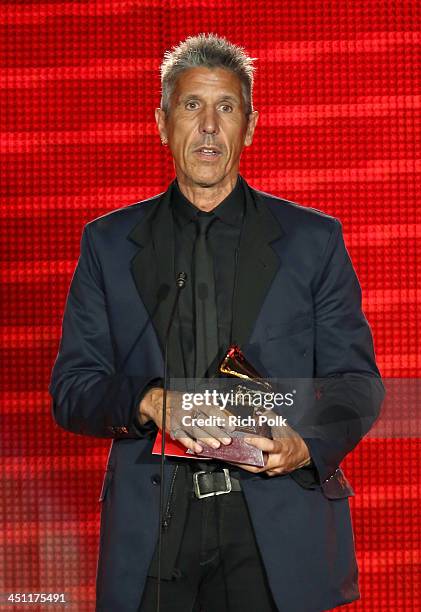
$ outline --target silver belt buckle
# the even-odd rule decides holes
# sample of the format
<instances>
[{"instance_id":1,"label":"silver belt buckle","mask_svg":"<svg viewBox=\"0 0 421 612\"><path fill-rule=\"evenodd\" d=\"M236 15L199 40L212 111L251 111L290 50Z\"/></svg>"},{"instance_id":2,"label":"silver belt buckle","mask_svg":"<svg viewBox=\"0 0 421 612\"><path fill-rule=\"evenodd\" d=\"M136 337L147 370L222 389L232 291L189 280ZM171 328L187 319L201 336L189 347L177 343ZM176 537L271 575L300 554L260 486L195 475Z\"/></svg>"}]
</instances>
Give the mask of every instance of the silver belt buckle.
<instances>
[{"instance_id":1,"label":"silver belt buckle","mask_svg":"<svg viewBox=\"0 0 421 612\"><path fill-rule=\"evenodd\" d=\"M193 479L194 491L197 498L201 499L206 497L224 494L231 492L232 486L229 471L227 468L223 468L223 471L225 479L226 489L207 493L201 493L200 488L199 479L199 475L207 473L206 471L200 471L193 473Z\"/></svg>"}]
</instances>

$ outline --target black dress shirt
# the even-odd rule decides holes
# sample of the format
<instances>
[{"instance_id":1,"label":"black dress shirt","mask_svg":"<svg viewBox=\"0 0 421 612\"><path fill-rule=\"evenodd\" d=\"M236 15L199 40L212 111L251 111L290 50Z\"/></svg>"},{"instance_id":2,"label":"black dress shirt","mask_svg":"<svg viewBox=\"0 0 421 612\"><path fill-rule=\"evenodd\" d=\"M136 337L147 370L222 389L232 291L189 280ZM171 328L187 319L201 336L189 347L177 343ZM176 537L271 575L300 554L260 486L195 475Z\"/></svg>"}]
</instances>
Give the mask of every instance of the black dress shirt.
<instances>
[{"instance_id":1,"label":"black dress shirt","mask_svg":"<svg viewBox=\"0 0 421 612\"><path fill-rule=\"evenodd\" d=\"M239 174L235 187L225 199L208 214L216 217L209 230L208 239L214 262L216 304L218 325L218 339L219 353L213 364L213 373L216 373L216 367L231 342L232 312L240 235L245 209L245 193ZM175 272L186 272L189 279L180 296L173 338L178 334L182 346L184 378L194 378L195 323L194 318L194 279L193 250L196 237L196 226L195 219L200 210L184 196L175 180L171 198L171 206L174 220ZM203 469L211 470L221 465L220 461L215 460L171 459L166 460L171 464L178 464L176 475L164 517L163 548L161 574L162 578L171 578L176 569L175 564L182 537L187 512L188 496L187 488L191 486L192 472ZM169 372L180 371L179 364L174 364L174 356L173 345L170 338L168 353ZM157 549L149 569L149 575L157 577Z\"/></svg>"},{"instance_id":2,"label":"black dress shirt","mask_svg":"<svg viewBox=\"0 0 421 612\"><path fill-rule=\"evenodd\" d=\"M218 335L219 354L213 365L215 367L228 347L231 339L232 309L235 281L235 275L239 241L244 211L244 194L239 175L235 187L225 199L209 213L202 213L216 218L209 231L208 240L214 261L215 285L218 327L215 331ZM175 270L187 272L188 278L186 286L181 293L178 308L178 316L175 326L180 338L184 363L184 378L194 377L195 326L193 297L195 281L194 277L193 250L196 237L196 220L199 210L184 196L175 180L171 203L174 219L175 243Z\"/></svg>"}]
</instances>

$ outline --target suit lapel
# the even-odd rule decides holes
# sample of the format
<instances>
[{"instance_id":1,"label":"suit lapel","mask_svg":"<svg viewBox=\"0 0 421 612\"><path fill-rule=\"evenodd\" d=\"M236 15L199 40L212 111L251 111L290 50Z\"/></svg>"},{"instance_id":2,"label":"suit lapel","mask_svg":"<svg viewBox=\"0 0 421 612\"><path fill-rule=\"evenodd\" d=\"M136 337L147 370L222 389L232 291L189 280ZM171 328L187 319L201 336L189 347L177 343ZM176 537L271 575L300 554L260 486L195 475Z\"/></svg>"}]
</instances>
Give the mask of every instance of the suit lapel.
<instances>
[{"instance_id":1,"label":"suit lapel","mask_svg":"<svg viewBox=\"0 0 421 612\"><path fill-rule=\"evenodd\" d=\"M246 214L241 234L236 286L234 292L233 323L233 341L241 346L247 343L267 292L278 270L280 263L278 256L269 244L284 235L279 222L273 215L257 191L251 188L242 176L241 176L245 193Z\"/></svg>"},{"instance_id":2,"label":"suit lapel","mask_svg":"<svg viewBox=\"0 0 421 612\"><path fill-rule=\"evenodd\" d=\"M131 231L127 237L141 247L131 261L131 270L139 295L147 310L154 327L162 352L164 352L165 338L176 289L174 263L174 243L173 220L170 204L173 181L168 188L150 209L142 219ZM183 363L179 339L174 344L174 349L176 353L174 361L179 364ZM183 372L172 373L183 377ZM171 333L176 333L174 327Z\"/></svg>"}]
</instances>

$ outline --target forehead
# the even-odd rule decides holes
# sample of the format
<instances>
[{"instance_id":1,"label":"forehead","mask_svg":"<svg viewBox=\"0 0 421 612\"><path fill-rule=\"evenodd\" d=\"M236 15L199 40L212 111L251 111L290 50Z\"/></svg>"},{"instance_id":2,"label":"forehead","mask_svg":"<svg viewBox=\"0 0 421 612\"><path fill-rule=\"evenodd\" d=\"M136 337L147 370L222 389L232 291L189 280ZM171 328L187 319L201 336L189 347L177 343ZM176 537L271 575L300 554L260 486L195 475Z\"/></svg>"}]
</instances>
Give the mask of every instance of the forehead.
<instances>
[{"instance_id":1,"label":"forehead","mask_svg":"<svg viewBox=\"0 0 421 612\"><path fill-rule=\"evenodd\" d=\"M198 96L209 95L220 96L229 95L237 98L241 103L241 82L238 76L230 70L219 68L194 67L186 70L181 73L176 81L173 93L175 99L178 100L183 97L193 94Z\"/></svg>"}]
</instances>

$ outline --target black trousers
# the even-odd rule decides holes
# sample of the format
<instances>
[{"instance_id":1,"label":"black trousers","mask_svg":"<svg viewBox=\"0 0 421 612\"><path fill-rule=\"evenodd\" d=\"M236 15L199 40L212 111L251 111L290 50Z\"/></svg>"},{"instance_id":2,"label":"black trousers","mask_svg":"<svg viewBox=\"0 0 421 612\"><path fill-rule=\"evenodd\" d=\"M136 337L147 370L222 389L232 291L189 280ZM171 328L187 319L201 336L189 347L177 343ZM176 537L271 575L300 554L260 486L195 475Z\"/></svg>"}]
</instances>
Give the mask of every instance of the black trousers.
<instances>
[{"instance_id":1,"label":"black trousers","mask_svg":"<svg viewBox=\"0 0 421 612\"><path fill-rule=\"evenodd\" d=\"M191 497L181 548L177 560L177 574L172 580L161 580L160 612L278 612L270 590L261 558L256 542L247 506L242 491L234 491L227 494L200 499ZM157 582L156 578L148 577L140 606L138 612L155 612Z\"/></svg>"}]
</instances>

